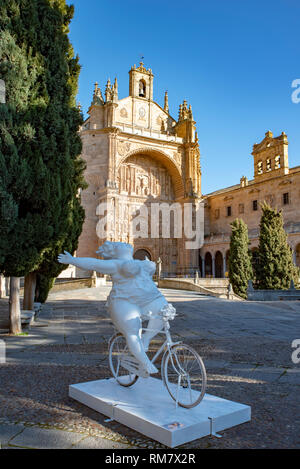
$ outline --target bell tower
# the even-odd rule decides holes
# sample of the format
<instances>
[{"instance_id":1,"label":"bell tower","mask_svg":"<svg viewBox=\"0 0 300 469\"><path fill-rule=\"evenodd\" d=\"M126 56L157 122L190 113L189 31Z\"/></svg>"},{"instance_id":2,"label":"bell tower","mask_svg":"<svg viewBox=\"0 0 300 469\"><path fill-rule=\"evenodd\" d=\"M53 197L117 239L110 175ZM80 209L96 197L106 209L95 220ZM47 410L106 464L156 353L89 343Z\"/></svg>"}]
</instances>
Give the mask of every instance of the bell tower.
<instances>
[{"instance_id":1,"label":"bell tower","mask_svg":"<svg viewBox=\"0 0 300 469\"><path fill-rule=\"evenodd\" d=\"M254 158L254 176L255 180L264 180L276 176L281 176L289 173L288 154L288 144L287 135L283 132L279 137L273 137L273 133L270 131L265 132L265 138L259 144L254 144L252 154Z\"/></svg>"},{"instance_id":2,"label":"bell tower","mask_svg":"<svg viewBox=\"0 0 300 469\"><path fill-rule=\"evenodd\" d=\"M147 70L144 66L142 60L138 68L134 65L129 72L129 94L131 97L144 99L149 101L153 101L153 76L151 68Z\"/></svg>"}]
</instances>

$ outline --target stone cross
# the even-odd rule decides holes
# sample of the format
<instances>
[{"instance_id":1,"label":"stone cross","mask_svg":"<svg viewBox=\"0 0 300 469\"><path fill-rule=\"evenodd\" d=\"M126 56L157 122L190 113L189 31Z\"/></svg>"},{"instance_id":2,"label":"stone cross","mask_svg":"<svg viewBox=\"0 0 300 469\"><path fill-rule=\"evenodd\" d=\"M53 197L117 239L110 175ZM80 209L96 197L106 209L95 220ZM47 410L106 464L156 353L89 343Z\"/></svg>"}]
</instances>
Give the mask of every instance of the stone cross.
<instances>
[{"instance_id":1,"label":"stone cross","mask_svg":"<svg viewBox=\"0 0 300 469\"><path fill-rule=\"evenodd\" d=\"M5 81L1 79L0 80L0 103L3 104L6 102L6 96L5 85Z\"/></svg>"}]
</instances>

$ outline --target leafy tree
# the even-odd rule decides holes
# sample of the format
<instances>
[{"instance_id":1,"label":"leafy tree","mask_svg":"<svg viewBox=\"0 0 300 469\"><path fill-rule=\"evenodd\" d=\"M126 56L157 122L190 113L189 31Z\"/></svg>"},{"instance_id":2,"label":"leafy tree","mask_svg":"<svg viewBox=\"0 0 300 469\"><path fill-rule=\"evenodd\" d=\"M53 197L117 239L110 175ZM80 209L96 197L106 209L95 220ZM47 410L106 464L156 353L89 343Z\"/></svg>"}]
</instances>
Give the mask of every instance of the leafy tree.
<instances>
[{"instance_id":1,"label":"leafy tree","mask_svg":"<svg viewBox=\"0 0 300 469\"><path fill-rule=\"evenodd\" d=\"M80 187L84 187L83 175L84 163L78 156L81 151L81 142L77 131L83 119L75 103L78 77L80 68L68 38L68 26L73 15L73 7L66 4L65 0L1 0L0 5L0 77L5 80L7 93L6 103L0 106L0 271L11 277L16 278L37 271L49 252L66 239L66 234L70 232L70 221L72 217L78 225L74 229L74 234L80 232L83 221L83 211L75 218L73 213ZM19 308L15 295L15 303L11 303L11 314ZM19 332L20 326L12 327L13 332Z\"/></svg>"},{"instance_id":2,"label":"leafy tree","mask_svg":"<svg viewBox=\"0 0 300 469\"><path fill-rule=\"evenodd\" d=\"M232 232L230 240L229 263L229 279L235 293L244 298L247 298L248 281L252 278L253 274L251 259L251 254L249 250L248 227L242 219L236 219L231 224Z\"/></svg>"},{"instance_id":3,"label":"leafy tree","mask_svg":"<svg viewBox=\"0 0 300 469\"><path fill-rule=\"evenodd\" d=\"M291 280L297 280L298 274L298 270L293 262L292 251L287 242L287 235L284 229L283 222L282 212L271 208L265 201L262 205L262 215L260 223L260 231L258 257L258 262L256 266L256 281L258 289L286 289L290 287Z\"/></svg>"}]
</instances>

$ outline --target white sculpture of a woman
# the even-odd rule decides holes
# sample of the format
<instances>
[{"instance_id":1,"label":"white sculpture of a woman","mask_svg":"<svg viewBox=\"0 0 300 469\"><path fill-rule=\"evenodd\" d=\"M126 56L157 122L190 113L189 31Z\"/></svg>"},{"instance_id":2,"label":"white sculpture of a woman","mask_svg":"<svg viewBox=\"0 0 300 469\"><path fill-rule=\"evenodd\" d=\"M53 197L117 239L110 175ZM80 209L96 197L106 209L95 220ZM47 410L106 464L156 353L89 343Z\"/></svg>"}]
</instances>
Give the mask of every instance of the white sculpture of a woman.
<instances>
[{"instance_id":1,"label":"white sculpture of a woman","mask_svg":"<svg viewBox=\"0 0 300 469\"><path fill-rule=\"evenodd\" d=\"M168 303L153 281L152 277L156 269L155 263L148 260L141 261L133 259L133 247L128 243L106 241L97 252L102 256L103 260L92 258L75 258L67 252L58 256L58 262L65 264L71 264L83 269L111 275L113 285L107 303L110 316L115 326L125 337L129 348L131 352L146 371L151 374L158 372L157 368L153 365L146 354L150 341L163 326L163 319L157 315ZM140 316L149 314L150 311L152 314L147 327L153 331L146 331L141 339L142 324Z\"/></svg>"}]
</instances>

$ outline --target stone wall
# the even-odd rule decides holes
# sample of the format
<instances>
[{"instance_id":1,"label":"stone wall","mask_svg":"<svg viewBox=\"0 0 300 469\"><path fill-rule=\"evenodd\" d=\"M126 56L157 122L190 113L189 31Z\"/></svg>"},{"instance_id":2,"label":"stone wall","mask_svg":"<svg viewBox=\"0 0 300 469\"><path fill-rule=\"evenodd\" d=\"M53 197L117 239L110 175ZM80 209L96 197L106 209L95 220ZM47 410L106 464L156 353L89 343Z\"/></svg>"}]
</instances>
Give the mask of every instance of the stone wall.
<instances>
[{"instance_id":1,"label":"stone wall","mask_svg":"<svg viewBox=\"0 0 300 469\"><path fill-rule=\"evenodd\" d=\"M248 300L253 301L300 301L300 289L295 289L292 284L292 288L284 290L254 290L251 283L250 283L248 288L247 293Z\"/></svg>"},{"instance_id":2,"label":"stone wall","mask_svg":"<svg viewBox=\"0 0 300 469\"><path fill-rule=\"evenodd\" d=\"M228 286L220 286L212 288L207 288L197 283L192 279L168 278L161 278L158 282L158 288L167 288L194 291L207 295L219 298L234 300L238 300L242 301L244 300L234 293L231 288L229 292Z\"/></svg>"}]
</instances>

